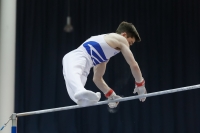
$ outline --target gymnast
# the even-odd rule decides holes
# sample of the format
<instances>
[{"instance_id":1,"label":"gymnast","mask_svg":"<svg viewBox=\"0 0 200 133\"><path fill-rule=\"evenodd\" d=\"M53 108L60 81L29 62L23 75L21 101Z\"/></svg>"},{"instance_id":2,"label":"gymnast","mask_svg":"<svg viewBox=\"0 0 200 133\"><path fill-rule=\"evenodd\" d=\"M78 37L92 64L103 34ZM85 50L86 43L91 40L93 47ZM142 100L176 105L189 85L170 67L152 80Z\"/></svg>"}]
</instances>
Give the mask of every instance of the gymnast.
<instances>
[{"instance_id":1,"label":"gymnast","mask_svg":"<svg viewBox=\"0 0 200 133\"><path fill-rule=\"evenodd\" d=\"M135 59L129 47L136 42L140 42L141 40L140 36L135 27L132 23L125 22L121 22L118 27L115 33L104 34L91 37L81 44L77 49L73 50L65 55L62 60L63 68L63 73L67 90L70 97L75 103L81 106L86 106L96 104L100 100L101 96L101 92L95 92L88 90L84 88L89 72L92 67L94 72L93 79L96 86L104 93L105 97L111 100L122 98L116 94L113 89L110 88L106 83L103 78L106 68L106 66L110 58L120 52L122 53L126 61L129 65L133 76L135 80L135 88L133 93L138 93L138 95L146 94L147 92L145 86L145 82L138 64ZM108 104L110 108L116 108L119 102L112 102ZM144 102L146 98L139 98L140 101Z\"/></svg>"}]
</instances>

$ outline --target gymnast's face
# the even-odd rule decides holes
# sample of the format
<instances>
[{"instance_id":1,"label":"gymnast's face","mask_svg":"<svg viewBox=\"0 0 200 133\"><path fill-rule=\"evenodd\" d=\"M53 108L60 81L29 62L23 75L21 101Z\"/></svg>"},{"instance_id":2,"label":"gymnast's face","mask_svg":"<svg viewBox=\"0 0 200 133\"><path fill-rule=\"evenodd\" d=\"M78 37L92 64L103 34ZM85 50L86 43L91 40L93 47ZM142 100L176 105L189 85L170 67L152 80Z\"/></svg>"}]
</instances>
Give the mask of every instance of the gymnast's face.
<instances>
[{"instance_id":1,"label":"gymnast's face","mask_svg":"<svg viewBox=\"0 0 200 133\"><path fill-rule=\"evenodd\" d=\"M135 41L135 37L129 37L126 32L120 34L124 37L125 37L129 44L129 46L133 45Z\"/></svg>"}]
</instances>

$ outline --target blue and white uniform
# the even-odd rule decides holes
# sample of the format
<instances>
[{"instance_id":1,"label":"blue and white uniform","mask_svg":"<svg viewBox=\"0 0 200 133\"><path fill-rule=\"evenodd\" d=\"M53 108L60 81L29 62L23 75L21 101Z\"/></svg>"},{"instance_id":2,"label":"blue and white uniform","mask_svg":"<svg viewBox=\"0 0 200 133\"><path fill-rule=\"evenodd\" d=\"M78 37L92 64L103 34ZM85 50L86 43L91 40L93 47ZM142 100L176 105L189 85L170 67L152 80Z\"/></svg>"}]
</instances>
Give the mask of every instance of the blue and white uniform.
<instances>
[{"instance_id":1,"label":"blue and white uniform","mask_svg":"<svg viewBox=\"0 0 200 133\"><path fill-rule=\"evenodd\" d=\"M75 96L80 92L88 91L84 88L84 87L87 80L87 77L92 67L97 65L108 60L113 56L120 52L120 51L117 50L111 47L106 43L104 39L104 35L99 35L97 36L93 36L85 41L83 44L76 49L66 54L63 59L63 73L68 93L70 97L73 101L77 103L80 98L84 98L84 96ZM91 98L93 101L98 102L100 98L97 96L99 98L95 99L95 97Z\"/></svg>"},{"instance_id":2,"label":"blue and white uniform","mask_svg":"<svg viewBox=\"0 0 200 133\"><path fill-rule=\"evenodd\" d=\"M79 48L84 47L89 55L92 61L94 66L101 63L106 61L118 53L119 53L119 51L109 46L105 41L103 36L105 35L100 35L98 36L94 36L85 41Z\"/></svg>"}]
</instances>

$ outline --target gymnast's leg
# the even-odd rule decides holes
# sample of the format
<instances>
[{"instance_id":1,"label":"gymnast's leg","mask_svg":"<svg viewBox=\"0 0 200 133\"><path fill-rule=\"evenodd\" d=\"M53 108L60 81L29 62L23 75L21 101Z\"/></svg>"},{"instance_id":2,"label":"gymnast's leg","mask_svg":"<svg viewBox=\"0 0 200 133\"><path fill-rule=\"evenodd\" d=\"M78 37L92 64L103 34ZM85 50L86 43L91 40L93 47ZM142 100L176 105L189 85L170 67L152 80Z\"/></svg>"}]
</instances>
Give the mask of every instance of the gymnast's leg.
<instances>
[{"instance_id":1,"label":"gymnast's leg","mask_svg":"<svg viewBox=\"0 0 200 133\"><path fill-rule=\"evenodd\" d=\"M82 106L90 105L93 104L97 103L100 99L101 96L99 92L95 93L91 91L85 89L84 86L87 79L87 77L83 75L84 72L86 68L87 59L83 57L81 59L80 57L76 58L71 58L73 55L69 53L63 59L63 72L66 85L68 93L71 99L78 104Z\"/></svg>"}]
</instances>

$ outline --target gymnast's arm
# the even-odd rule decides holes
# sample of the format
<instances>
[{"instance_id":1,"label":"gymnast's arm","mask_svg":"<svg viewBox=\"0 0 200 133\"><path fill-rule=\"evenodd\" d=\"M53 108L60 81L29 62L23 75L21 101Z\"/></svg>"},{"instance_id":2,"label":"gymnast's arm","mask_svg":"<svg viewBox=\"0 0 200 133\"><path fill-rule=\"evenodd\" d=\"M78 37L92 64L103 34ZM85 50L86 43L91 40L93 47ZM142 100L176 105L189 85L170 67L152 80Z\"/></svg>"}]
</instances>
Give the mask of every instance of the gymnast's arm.
<instances>
[{"instance_id":1,"label":"gymnast's arm","mask_svg":"<svg viewBox=\"0 0 200 133\"><path fill-rule=\"evenodd\" d=\"M136 93L137 91L138 95L146 94L147 92L145 86L144 87L145 82L142 76L142 74L139 67L137 62L136 62L132 53L130 49L127 41L123 41L123 38L122 41L120 44L120 49L123 55L130 67L133 75L135 79L136 83L135 81L136 88L135 88L133 93ZM140 98L140 101L144 102L146 98L145 96L144 98Z\"/></svg>"},{"instance_id":2,"label":"gymnast's arm","mask_svg":"<svg viewBox=\"0 0 200 133\"><path fill-rule=\"evenodd\" d=\"M110 88L106 83L103 78L104 72L105 74L106 66L106 65L108 61L101 63L93 67L93 73L94 71L93 80L94 82L97 87L105 94L110 90Z\"/></svg>"},{"instance_id":3,"label":"gymnast's arm","mask_svg":"<svg viewBox=\"0 0 200 133\"><path fill-rule=\"evenodd\" d=\"M143 81L145 79L143 79L141 71L138 64L135 59L129 47L129 46L128 42L124 39L122 39L119 47L121 52L123 55L126 61L129 65L131 69L132 74L135 79L136 82L139 83Z\"/></svg>"}]
</instances>

